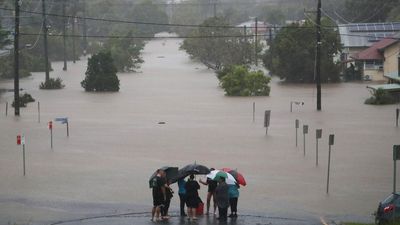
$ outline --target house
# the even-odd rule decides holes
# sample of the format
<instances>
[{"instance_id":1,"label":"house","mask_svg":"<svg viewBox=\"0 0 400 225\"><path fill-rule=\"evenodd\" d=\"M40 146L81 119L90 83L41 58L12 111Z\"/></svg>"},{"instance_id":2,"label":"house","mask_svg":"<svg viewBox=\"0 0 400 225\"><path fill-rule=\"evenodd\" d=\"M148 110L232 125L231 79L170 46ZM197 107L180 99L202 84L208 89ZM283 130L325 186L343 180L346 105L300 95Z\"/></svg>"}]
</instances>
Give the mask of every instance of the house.
<instances>
[{"instance_id":1,"label":"house","mask_svg":"<svg viewBox=\"0 0 400 225\"><path fill-rule=\"evenodd\" d=\"M257 35L259 39L260 40L264 40L264 41L269 39L270 31L271 31L272 38L275 37L277 30L277 28L272 25L265 22L259 21L257 21ZM237 25L235 26L238 27L246 27L246 34L253 37L256 31L256 25L255 18Z\"/></svg>"},{"instance_id":2,"label":"house","mask_svg":"<svg viewBox=\"0 0 400 225\"><path fill-rule=\"evenodd\" d=\"M400 32L400 22L393 22L389 23L362 23L340 24L339 23L338 28L342 46L343 46L343 52L341 58L342 61L345 62L351 61L358 53L370 47L375 43L383 39L393 36L395 33Z\"/></svg>"},{"instance_id":3,"label":"house","mask_svg":"<svg viewBox=\"0 0 400 225\"><path fill-rule=\"evenodd\" d=\"M396 95L400 98L400 31L390 39L392 41L387 41L385 45L380 48L379 51L380 55L383 56L383 77L387 80L387 84L379 85L370 85L366 87L376 90L379 88L381 88Z\"/></svg>"},{"instance_id":4,"label":"house","mask_svg":"<svg viewBox=\"0 0 400 225\"><path fill-rule=\"evenodd\" d=\"M384 50L384 56L385 60L384 65L384 77L386 77L389 81L389 83L396 83L400 84L400 32L393 36L393 37L396 41L391 44L386 46L383 50Z\"/></svg>"},{"instance_id":5,"label":"house","mask_svg":"<svg viewBox=\"0 0 400 225\"><path fill-rule=\"evenodd\" d=\"M385 55L388 56L390 55L386 54L385 48L392 45L399 41L393 38L385 38L375 43L370 47L358 53L351 57L357 62L360 62L362 66L362 74L361 74L364 78L369 79L376 81L385 81L388 79L384 77L384 62L387 62Z\"/></svg>"}]
</instances>

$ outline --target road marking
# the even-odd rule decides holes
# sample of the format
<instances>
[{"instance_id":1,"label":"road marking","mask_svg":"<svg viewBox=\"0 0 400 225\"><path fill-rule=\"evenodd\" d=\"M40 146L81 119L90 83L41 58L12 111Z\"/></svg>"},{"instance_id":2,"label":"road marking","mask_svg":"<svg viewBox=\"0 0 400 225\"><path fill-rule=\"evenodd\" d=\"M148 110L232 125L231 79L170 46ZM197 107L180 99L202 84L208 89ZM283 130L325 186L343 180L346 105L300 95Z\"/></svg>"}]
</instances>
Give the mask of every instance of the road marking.
<instances>
[{"instance_id":1,"label":"road marking","mask_svg":"<svg viewBox=\"0 0 400 225\"><path fill-rule=\"evenodd\" d=\"M320 217L320 220L323 225L328 225L330 224L326 223L323 217Z\"/></svg>"}]
</instances>

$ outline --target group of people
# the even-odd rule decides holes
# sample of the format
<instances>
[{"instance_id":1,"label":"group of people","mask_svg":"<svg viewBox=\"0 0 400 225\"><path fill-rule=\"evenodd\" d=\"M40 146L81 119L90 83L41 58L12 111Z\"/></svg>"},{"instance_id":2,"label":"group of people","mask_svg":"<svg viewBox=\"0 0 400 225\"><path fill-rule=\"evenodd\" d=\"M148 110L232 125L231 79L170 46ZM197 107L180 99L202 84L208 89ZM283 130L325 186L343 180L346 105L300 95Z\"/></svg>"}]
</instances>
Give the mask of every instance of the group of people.
<instances>
[{"instance_id":1,"label":"group of people","mask_svg":"<svg viewBox=\"0 0 400 225\"><path fill-rule=\"evenodd\" d=\"M209 178L205 181L199 180L201 184L208 186L207 200L206 205L206 215L210 214L211 199L213 202L213 211L214 215L217 215L216 210L218 207L218 213L219 217L217 219L221 221L227 221L228 215L228 209L230 206L231 213L229 217L233 218L237 217L237 208L239 193L239 184L229 185L227 184L224 177L219 177L216 181ZM157 175L152 179L153 197L152 221L161 221L169 218L168 211L170 204L170 202L174 192L170 187L170 181L166 180L165 172L161 170L157 170ZM198 192L200 185L196 180L194 175L192 173L186 181L184 178L178 180L179 191L178 192L180 200L180 214L182 217L187 216L189 220L197 220L196 211L202 202ZM185 212L185 205L187 208L187 215ZM214 170L212 167L210 171Z\"/></svg>"}]
</instances>

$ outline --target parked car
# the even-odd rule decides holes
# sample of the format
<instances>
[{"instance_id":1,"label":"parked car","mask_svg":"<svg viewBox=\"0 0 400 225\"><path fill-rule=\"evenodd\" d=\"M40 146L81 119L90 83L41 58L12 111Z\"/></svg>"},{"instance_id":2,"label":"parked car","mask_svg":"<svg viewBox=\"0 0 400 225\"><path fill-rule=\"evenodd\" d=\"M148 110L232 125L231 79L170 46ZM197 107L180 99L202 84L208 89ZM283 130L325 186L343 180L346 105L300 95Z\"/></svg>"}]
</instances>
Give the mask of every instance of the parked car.
<instances>
[{"instance_id":1,"label":"parked car","mask_svg":"<svg viewBox=\"0 0 400 225\"><path fill-rule=\"evenodd\" d=\"M379 203L379 205L376 213L375 214L375 223L378 225L386 224L394 220L399 221L400 219L400 194L398 193L391 193L386 199Z\"/></svg>"}]
</instances>

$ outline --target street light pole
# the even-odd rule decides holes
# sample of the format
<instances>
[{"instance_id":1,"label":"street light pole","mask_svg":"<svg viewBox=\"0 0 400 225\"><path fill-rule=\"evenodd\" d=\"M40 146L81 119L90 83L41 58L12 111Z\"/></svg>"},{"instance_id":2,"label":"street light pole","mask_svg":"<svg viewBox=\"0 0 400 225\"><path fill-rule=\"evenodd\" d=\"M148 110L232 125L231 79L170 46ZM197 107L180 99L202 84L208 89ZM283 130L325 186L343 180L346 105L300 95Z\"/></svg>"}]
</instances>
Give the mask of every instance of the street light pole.
<instances>
[{"instance_id":1,"label":"street light pole","mask_svg":"<svg viewBox=\"0 0 400 225\"><path fill-rule=\"evenodd\" d=\"M19 20L20 6L20 2L19 0L15 0L15 20L14 41L14 102L15 116L19 116L20 114L19 93Z\"/></svg>"}]
</instances>

